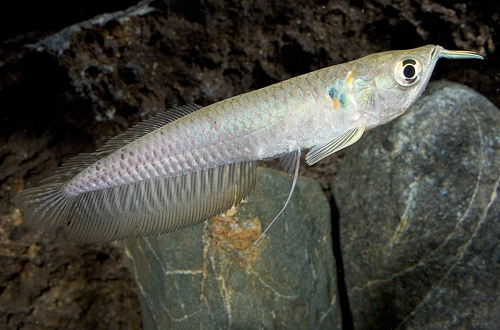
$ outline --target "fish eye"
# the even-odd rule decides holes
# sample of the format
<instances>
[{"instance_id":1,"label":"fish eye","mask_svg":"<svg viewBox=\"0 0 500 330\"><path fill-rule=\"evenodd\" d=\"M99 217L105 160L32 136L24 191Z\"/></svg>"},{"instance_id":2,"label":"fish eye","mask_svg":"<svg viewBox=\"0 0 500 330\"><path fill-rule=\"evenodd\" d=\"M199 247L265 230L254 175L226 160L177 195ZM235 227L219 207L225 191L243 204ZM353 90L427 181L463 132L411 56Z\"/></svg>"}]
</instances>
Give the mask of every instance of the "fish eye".
<instances>
[{"instance_id":1,"label":"fish eye","mask_svg":"<svg viewBox=\"0 0 500 330\"><path fill-rule=\"evenodd\" d=\"M394 73L394 77L398 84L405 87L413 85L418 82L421 76L422 72L422 67L421 63L417 60L412 58L405 58L407 59L402 59L398 61L395 67Z\"/></svg>"}]
</instances>

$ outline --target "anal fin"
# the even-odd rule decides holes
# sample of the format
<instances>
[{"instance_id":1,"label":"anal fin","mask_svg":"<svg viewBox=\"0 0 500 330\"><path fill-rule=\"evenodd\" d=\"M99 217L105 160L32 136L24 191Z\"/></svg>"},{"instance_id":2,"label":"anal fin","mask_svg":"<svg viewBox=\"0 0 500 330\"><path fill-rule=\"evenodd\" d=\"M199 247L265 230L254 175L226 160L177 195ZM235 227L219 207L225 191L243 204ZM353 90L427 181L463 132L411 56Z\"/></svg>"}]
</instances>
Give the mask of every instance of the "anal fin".
<instances>
[{"instance_id":1,"label":"anal fin","mask_svg":"<svg viewBox=\"0 0 500 330\"><path fill-rule=\"evenodd\" d=\"M123 239L130 236L141 236L156 235L170 232L198 224L215 216L240 203L242 199L246 197L254 187L256 178L256 161L227 164L208 169L190 172L176 177L163 178L131 184L115 188L100 190L82 194L69 216L70 223L67 230L70 239L82 242L97 242Z\"/></svg>"},{"instance_id":2,"label":"anal fin","mask_svg":"<svg viewBox=\"0 0 500 330\"><path fill-rule=\"evenodd\" d=\"M133 236L157 235L196 225L215 216L240 203L254 187L256 179L256 161L226 164L202 170L189 172L176 177L164 177L103 189L86 192L74 197L65 195L63 177L55 176L40 187L25 190L16 197L16 204L23 209L23 221L27 223L41 232L53 230L60 226L64 227L69 239L85 243L91 243L118 240Z\"/></svg>"},{"instance_id":3,"label":"anal fin","mask_svg":"<svg viewBox=\"0 0 500 330\"><path fill-rule=\"evenodd\" d=\"M365 129L365 125L363 122L362 124L347 130L338 136L336 138L321 145L316 146L310 150L306 156L306 161L308 165L312 165L316 163L322 159L336 152L353 144L359 140L363 134Z\"/></svg>"}]
</instances>

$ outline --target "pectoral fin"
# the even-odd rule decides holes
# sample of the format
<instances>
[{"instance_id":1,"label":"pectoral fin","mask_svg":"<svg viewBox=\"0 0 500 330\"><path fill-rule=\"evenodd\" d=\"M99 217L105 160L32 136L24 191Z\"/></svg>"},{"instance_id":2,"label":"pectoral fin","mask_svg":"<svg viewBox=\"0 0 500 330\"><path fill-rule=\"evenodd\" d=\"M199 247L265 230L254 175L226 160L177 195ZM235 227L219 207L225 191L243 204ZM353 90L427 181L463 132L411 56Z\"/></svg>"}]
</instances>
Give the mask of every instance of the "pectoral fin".
<instances>
[{"instance_id":1,"label":"pectoral fin","mask_svg":"<svg viewBox=\"0 0 500 330\"><path fill-rule=\"evenodd\" d=\"M310 150L306 156L306 161L308 165L312 165L316 163L322 159L340 150L351 145L356 142L360 139L365 129L364 123L355 127L345 131L345 132L338 136L336 138L321 145L316 146Z\"/></svg>"}]
</instances>

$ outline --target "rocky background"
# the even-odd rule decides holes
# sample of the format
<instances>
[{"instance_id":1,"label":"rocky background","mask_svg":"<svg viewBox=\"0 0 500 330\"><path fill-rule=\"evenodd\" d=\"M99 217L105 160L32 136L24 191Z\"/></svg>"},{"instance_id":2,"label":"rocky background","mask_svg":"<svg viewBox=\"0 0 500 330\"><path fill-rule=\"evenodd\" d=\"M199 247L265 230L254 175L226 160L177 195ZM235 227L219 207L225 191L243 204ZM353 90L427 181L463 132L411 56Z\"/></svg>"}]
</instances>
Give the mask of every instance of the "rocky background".
<instances>
[{"instance_id":1,"label":"rocky background","mask_svg":"<svg viewBox=\"0 0 500 330\"><path fill-rule=\"evenodd\" d=\"M137 1L71 3L67 2L0 2L0 107L1 111L0 150L0 328L13 329L136 329L142 327L135 285L126 267L122 251L117 244L81 245L66 241L61 233L39 235L22 227L20 213L10 202L16 193L50 175L65 161L81 152L90 152L140 120L166 108L189 103L208 104L322 67L355 59L367 54L386 50L410 48L426 44L438 44L450 49L469 49L484 55L486 61L439 61L433 79L447 79L466 84L500 105L499 45L500 5L492 2L408 1L226 1L165 1L144 1L136 6ZM341 152L310 168L302 166L301 173L319 181L327 197L331 199L331 183L343 156ZM334 248L337 258L344 329L352 328L353 324L346 297L337 233L334 226Z\"/></svg>"},{"instance_id":2,"label":"rocky background","mask_svg":"<svg viewBox=\"0 0 500 330\"><path fill-rule=\"evenodd\" d=\"M458 83L446 81L430 82L425 92L406 115L365 135L366 143L357 144L347 151L333 184L334 198L340 214L340 236L346 288L355 329L495 329L500 322L500 306L498 299L500 292L500 201L497 194L500 181L500 110L482 95Z\"/></svg>"}]
</instances>

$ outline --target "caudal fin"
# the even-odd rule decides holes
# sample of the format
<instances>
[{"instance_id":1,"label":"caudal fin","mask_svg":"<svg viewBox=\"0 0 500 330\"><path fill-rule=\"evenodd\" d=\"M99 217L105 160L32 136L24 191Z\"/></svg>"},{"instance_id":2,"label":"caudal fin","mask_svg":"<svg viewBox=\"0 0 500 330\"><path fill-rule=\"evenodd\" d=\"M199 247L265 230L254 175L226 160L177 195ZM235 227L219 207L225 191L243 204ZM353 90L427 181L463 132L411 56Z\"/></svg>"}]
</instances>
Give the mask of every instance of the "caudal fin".
<instances>
[{"instance_id":1,"label":"caudal fin","mask_svg":"<svg viewBox=\"0 0 500 330\"><path fill-rule=\"evenodd\" d=\"M51 231L64 224L75 200L65 195L63 191L63 183L59 182L47 183L35 188L32 188L21 191L14 199L15 204L23 211L23 222L27 223L30 227L37 229L41 233Z\"/></svg>"}]
</instances>

